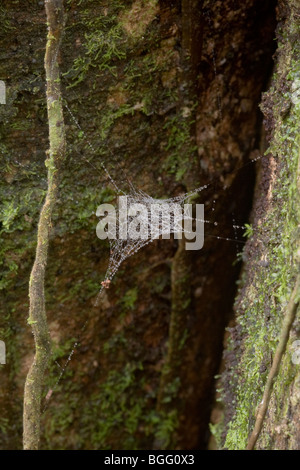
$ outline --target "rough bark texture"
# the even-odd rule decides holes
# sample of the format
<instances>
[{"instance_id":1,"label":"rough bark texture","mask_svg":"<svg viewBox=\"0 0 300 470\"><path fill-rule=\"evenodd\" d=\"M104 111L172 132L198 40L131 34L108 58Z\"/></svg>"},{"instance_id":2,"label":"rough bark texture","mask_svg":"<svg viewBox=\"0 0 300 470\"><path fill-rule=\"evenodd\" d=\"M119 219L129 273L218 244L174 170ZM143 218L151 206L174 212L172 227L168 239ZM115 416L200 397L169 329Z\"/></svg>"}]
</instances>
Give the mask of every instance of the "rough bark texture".
<instances>
[{"instance_id":1,"label":"rough bark texture","mask_svg":"<svg viewBox=\"0 0 300 470\"><path fill-rule=\"evenodd\" d=\"M299 41L300 23L300 3L293 0L280 0L277 12L278 16L276 66L270 90L264 95L262 107L265 117L264 123L269 143L266 160L262 166L253 214L254 232L244 252L247 260L242 286L236 303L237 323L231 332L231 338L227 352L227 368L223 378L225 405L225 426L222 445L230 449L245 449L250 435L266 401L264 391L273 386L262 428L255 449L299 449L300 436L299 417L299 369L294 341L299 336L299 313L295 318L289 336L285 331L291 320L289 313L295 315L297 311L289 303L295 294L294 286L299 273L299 156L300 142L299 121L300 113L299 74L300 45ZM270 384L270 372L275 366L280 348L288 337L287 351L281 357L278 374ZM253 435L249 443L254 444Z\"/></svg>"},{"instance_id":2,"label":"rough bark texture","mask_svg":"<svg viewBox=\"0 0 300 470\"><path fill-rule=\"evenodd\" d=\"M98 153L93 154L72 120L68 118L66 129L68 146L67 162L62 171L59 200L52 219L55 230L50 241L45 297L54 352L45 391L55 383L60 371L55 361L62 365L68 356L85 320L89 319L84 336L43 417L42 448L148 449L157 441L160 446L186 449L206 447L209 432L208 427L215 386L214 377L219 367L223 346L224 329L231 317L239 266L233 264L237 255L236 244L212 238L216 236L235 238L231 222L244 223L251 206L254 172L252 163L243 171L237 170L259 151L260 123L258 104L271 71L275 22L275 1L248 0L202 1L110 0L84 2L73 0L65 3L68 16L66 32L62 46L61 65L64 97ZM43 6L37 2L17 2L2 1L0 11L5 27L1 40L0 78L7 82L8 104L0 108L1 168L1 259L2 265L1 308L4 313L1 337L7 342L8 366L2 366L3 382L0 391L0 402L4 412L0 419L1 447L18 449L21 445L21 407L24 378L32 359L32 343L23 318L28 308L26 288L34 255L36 221L47 186L43 150L47 144L47 123L43 65L46 30ZM171 196L213 180L212 188L200 194L199 201L206 204L206 218L219 221L219 226L207 225L205 248L188 259L175 241L157 241L124 264L102 304L96 310L92 307L106 268L108 249L96 237L96 208L100 203L114 201L114 194L102 174L100 160L104 161L113 176L127 191L123 168L138 187L155 197ZM158 395L168 349L179 342L178 330L170 328L170 317L175 313L180 321L182 354L176 353L176 365L170 372L174 386L163 392L167 410L160 418ZM186 267L191 280L186 287Z\"/></svg>"},{"instance_id":3,"label":"rough bark texture","mask_svg":"<svg viewBox=\"0 0 300 470\"><path fill-rule=\"evenodd\" d=\"M169 433L165 423L169 422L173 424L178 419L175 410L182 408L183 403L189 397L181 391L181 399L179 400L178 391L180 387L180 378L184 372L181 370L182 364L182 359L185 352L185 344L187 337L187 325L191 312L191 253L185 250L185 241L184 239L179 242L179 246L172 260L171 275L171 309L166 356L163 365L158 390L156 408L160 425L158 427L154 444L154 448L158 449L173 448L180 436L175 436L173 431Z\"/></svg>"},{"instance_id":4,"label":"rough bark texture","mask_svg":"<svg viewBox=\"0 0 300 470\"><path fill-rule=\"evenodd\" d=\"M24 417L23 446L25 450L38 450L40 439L41 404L43 387L45 380L44 376L50 357L51 349L49 332L45 307L45 300L44 289L49 243L49 237L52 226L51 219L58 192L59 171L65 156L65 138L59 69L57 59L63 32L64 17L63 4L61 0L45 0L48 25L48 35L45 59L45 64L47 87L47 104L49 128L49 140L50 144L49 153L46 163L48 170L48 187L46 197L40 214L37 235L37 242L36 255L29 282L29 295L30 305L28 322L32 327L35 344L35 354L25 381L24 398Z\"/></svg>"}]
</instances>

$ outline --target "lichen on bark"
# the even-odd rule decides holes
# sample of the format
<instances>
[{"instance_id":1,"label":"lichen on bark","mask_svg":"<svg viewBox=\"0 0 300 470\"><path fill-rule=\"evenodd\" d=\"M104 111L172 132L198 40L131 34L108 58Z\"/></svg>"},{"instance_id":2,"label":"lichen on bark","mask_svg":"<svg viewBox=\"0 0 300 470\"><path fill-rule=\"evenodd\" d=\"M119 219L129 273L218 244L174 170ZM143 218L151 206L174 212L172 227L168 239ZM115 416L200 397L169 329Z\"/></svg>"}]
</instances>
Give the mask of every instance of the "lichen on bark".
<instances>
[{"instance_id":1,"label":"lichen on bark","mask_svg":"<svg viewBox=\"0 0 300 470\"><path fill-rule=\"evenodd\" d=\"M65 136L59 68L58 63L58 54L64 26L64 13L62 0L45 0L45 6L48 24L48 36L46 48L45 64L47 87L47 103L49 130L49 140L50 146L46 164L48 171L48 187L46 197L41 211L38 225L36 255L29 282L29 290L30 308L28 322L32 327L35 344L35 355L26 378L24 391L23 444L25 450L35 450L39 449L40 433L41 405L43 386L45 381L44 374L50 358L51 346L45 307L45 273L47 261L50 231L52 227L51 218L58 193L59 175L59 170L65 157Z\"/></svg>"}]
</instances>

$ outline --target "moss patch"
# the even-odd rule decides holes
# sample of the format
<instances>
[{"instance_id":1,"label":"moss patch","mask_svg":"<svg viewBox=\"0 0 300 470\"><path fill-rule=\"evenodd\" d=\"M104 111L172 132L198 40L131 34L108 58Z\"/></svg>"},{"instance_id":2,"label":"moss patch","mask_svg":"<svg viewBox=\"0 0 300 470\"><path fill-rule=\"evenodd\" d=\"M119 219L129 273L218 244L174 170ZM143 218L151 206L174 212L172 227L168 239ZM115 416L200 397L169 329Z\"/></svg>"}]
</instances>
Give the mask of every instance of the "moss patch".
<instances>
[{"instance_id":1,"label":"moss patch","mask_svg":"<svg viewBox=\"0 0 300 470\"><path fill-rule=\"evenodd\" d=\"M224 447L230 449L245 449L248 437L254 425L256 409L262 397L265 381L271 365L287 303L290 297L297 269L297 258L296 254L299 238L300 203L297 187L297 170L299 163L300 138L298 125L300 117L299 94L295 95L300 74L299 62L300 58L299 41L292 40L300 31L299 19L292 2L281 2L288 10L288 15L284 19L278 31L278 66L269 92L264 96L263 105L267 127L272 135L269 148L266 153L269 158L267 165L264 165L261 183L258 189L258 201L256 209L255 232L246 249L245 254L247 258L251 257L248 268L244 274L243 283L236 305L238 317L236 326L231 332L231 339L227 352L229 365L223 379L224 383L223 395L227 413L226 437ZM287 353L276 381L268 417L273 425L267 422L258 443L258 448L271 449L276 445L276 426L286 419L288 411L288 399L287 392L298 373L297 367L292 366Z\"/></svg>"}]
</instances>

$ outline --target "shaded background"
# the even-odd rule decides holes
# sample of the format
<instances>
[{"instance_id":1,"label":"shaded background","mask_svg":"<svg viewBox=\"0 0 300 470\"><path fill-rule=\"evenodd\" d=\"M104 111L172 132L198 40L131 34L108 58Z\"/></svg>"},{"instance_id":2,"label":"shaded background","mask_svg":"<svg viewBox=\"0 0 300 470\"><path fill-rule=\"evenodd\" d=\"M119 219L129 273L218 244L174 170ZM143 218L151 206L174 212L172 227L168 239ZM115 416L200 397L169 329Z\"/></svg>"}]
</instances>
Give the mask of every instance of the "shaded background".
<instances>
[{"instance_id":1,"label":"shaded background","mask_svg":"<svg viewBox=\"0 0 300 470\"><path fill-rule=\"evenodd\" d=\"M92 153L84 136L66 111L68 158L64 168L59 202L56 208L47 271L47 310L53 345L53 359L47 378L46 392L54 384L67 357L87 318L87 329L43 417L43 449L141 449L158 448L185 449L206 448L209 437L209 421L215 394L215 375L219 370L223 347L224 330L232 316L232 308L240 266L237 262L240 245L213 238L218 236L242 239L232 226L246 222L251 208L255 174L254 164L244 165L262 150L261 117L258 106L272 70L276 1L193 1L119 0L82 2L66 1L67 24L59 60L65 99L97 152ZM44 2L30 1L3 1L0 6L1 32L0 78L7 84L7 104L0 107L1 195L1 338L7 345L7 366L1 366L0 408L0 440L2 449L20 448L22 431L22 398L24 379L32 359L33 339L26 321L28 314L28 279L34 256L38 215L46 189L45 152L48 147L45 89L43 64L46 40ZM119 185L127 192L126 176L153 197L171 197L212 181L211 188L200 193L198 202L206 204L205 219L218 221L218 227L207 224L204 248L198 252L186 252L173 240L158 240L124 263L99 307L92 308L108 262L109 248L96 237L96 207L103 202L115 202L115 195L101 171L100 160L104 162Z\"/></svg>"}]
</instances>

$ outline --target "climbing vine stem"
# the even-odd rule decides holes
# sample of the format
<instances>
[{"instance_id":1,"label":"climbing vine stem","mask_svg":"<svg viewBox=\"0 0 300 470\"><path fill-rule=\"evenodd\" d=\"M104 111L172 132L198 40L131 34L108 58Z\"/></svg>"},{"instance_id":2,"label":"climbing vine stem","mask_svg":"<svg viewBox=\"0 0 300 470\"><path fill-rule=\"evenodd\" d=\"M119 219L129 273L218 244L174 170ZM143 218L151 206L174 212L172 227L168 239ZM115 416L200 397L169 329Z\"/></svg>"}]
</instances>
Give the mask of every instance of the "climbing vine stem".
<instances>
[{"instance_id":1,"label":"climbing vine stem","mask_svg":"<svg viewBox=\"0 0 300 470\"><path fill-rule=\"evenodd\" d=\"M246 450L253 450L262 429L265 416L267 412L275 379L279 371L281 362L289 337L291 328L299 305L300 275L298 275L290 300L287 307L280 334L279 340L272 365L268 375L262 400L258 406L254 428L249 438Z\"/></svg>"},{"instance_id":2,"label":"climbing vine stem","mask_svg":"<svg viewBox=\"0 0 300 470\"><path fill-rule=\"evenodd\" d=\"M45 371L47 367L51 351L50 340L45 307L44 284L50 233L51 229L51 215L57 198L60 170L61 165L65 157L65 133L58 60L59 49L64 27L64 19L63 0L45 0L45 5L48 28L48 33L45 57L45 65L47 88L47 103L49 134L49 149L45 164L47 168L48 186L46 197L40 213L37 235L37 242L35 259L31 273L29 285L29 291L30 305L28 322L32 327L35 345L35 354L25 382L23 426L23 444L25 450L35 450L39 448L40 434L41 400Z\"/></svg>"}]
</instances>

